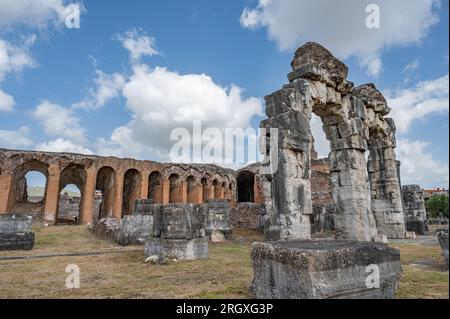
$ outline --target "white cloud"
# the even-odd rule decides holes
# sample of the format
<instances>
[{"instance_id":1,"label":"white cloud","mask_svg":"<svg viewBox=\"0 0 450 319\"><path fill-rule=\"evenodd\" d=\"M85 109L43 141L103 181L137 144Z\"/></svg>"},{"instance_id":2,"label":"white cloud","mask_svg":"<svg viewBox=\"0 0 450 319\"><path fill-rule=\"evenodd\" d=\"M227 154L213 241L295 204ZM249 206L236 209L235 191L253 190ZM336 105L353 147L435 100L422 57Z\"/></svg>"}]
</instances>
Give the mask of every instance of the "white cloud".
<instances>
[{"instance_id":1,"label":"white cloud","mask_svg":"<svg viewBox=\"0 0 450 319\"><path fill-rule=\"evenodd\" d=\"M6 93L0 89L0 112L10 112L14 110L15 102L14 98L10 95Z\"/></svg>"},{"instance_id":2,"label":"white cloud","mask_svg":"<svg viewBox=\"0 0 450 319\"><path fill-rule=\"evenodd\" d=\"M49 152L64 152L82 154L88 155L92 155L93 153L91 150L73 142L62 138L58 138L49 142L40 143L36 145L36 150L40 151Z\"/></svg>"},{"instance_id":3,"label":"white cloud","mask_svg":"<svg viewBox=\"0 0 450 319\"><path fill-rule=\"evenodd\" d=\"M28 137L29 133L29 127L23 126L16 131L0 130L0 147L8 148L12 149L19 148L27 148L33 144L32 140Z\"/></svg>"},{"instance_id":4,"label":"white cloud","mask_svg":"<svg viewBox=\"0 0 450 319\"><path fill-rule=\"evenodd\" d=\"M143 64L134 66L133 73L124 88L123 93L128 108L132 114L132 120L124 126L115 129L109 140L100 139L97 144L97 151L102 154L108 153L120 156L149 157L167 161L172 144L170 137L171 131L176 128L185 128L192 133L193 121L200 121L203 129L210 127L217 128L222 132L227 128L244 128L251 127L250 121L252 117L261 113L261 101L255 97L243 98L241 89L235 86L224 88L216 84L209 76L202 74L192 74L182 75L161 67L151 69Z\"/></svg>"},{"instance_id":5,"label":"white cloud","mask_svg":"<svg viewBox=\"0 0 450 319\"><path fill-rule=\"evenodd\" d=\"M20 43L14 44L10 42L2 39L0 39L0 83L4 80L7 73L16 72L20 72L26 68L35 67L37 64L31 55L28 49L34 44L36 37L33 35L23 39Z\"/></svg>"},{"instance_id":6,"label":"white cloud","mask_svg":"<svg viewBox=\"0 0 450 319\"><path fill-rule=\"evenodd\" d=\"M93 81L95 87L89 91L88 97L84 99L80 102L73 105L74 108L95 109L99 108L106 104L110 100L119 96L125 84L125 80L124 76L118 73L115 73L111 75L105 73L99 70L96 70L96 76Z\"/></svg>"},{"instance_id":7,"label":"white cloud","mask_svg":"<svg viewBox=\"0 0 450 319\"><path fill-rule=\"evenodd\" d=\"M420 62L418 58L416 58L410 63L406 65L402 71L402 75L403 73L405 76L403 80L403 84L406 84L410 82L413 76L420 66Z\"/></svg>"},{"instance_id":8,"label":"white cloud","mask_svg":"<svg viewBox=\"0 0 450 319\"><path fill-rule=\"evenodd\" d=\"M44 28L48 26L48 24L55 24L62 23L65 19L65 6L63 0L0 0L0 27L15 26L13 25L23 24L31 27Z\"/></svg>"},{"instance_id":9,"label":"white cloud","mask_svg":"<svg viewBox=\"0 0 450 319\"><path fill-rule=\"evenodd\" d=\"M413 123L418 120L422 120L433 114L445 113L449 111L449 76L448 74L437 79L420 82L414 87L394 92L386 92L385 95L389 105L392 109L390 116L394 119L398 130L401 133L407 133Z\"/></svg>"},{"instance_id":10,"label":"white cloud","mask_svg":"<svg viewBox=\"0 0 450 319\"><path fill-rule=\"evenodd\" d=\"M345 59L353 56L358 58L361 64L366 67L370 75L378 75L382 69L381 57L383 49L394 46L402 46L420 43L424 38L432 26L438 22L438 15L435 10L440 6L440 0L415 1L413 5L410 0L341 0L337 1L321 0L260 0L257 8L245 8L240 18L241 26L252 29L266 28L270 39L275 40L280 50L292 50L308 41L315 41L325 46L341 59ZM365 23L367 18L366 7L370 3L377 4L380 8L380 29L368 29Z\"/></svg>"},{"instance_id":11,"label":"white cloud","mask_svg":"<svg viewBox=\"0 0 450 319\"><path fill-rule=\"evenodd\" d=\"M155 46L155 38L150 36L144 31L140 29L133 28L123 34L116 35L116 37L121 43L123 47L129 51L130 57L133 64L139 62L142 57L147 56L159 55L159 53Z\"/></svg>"},{"instance_id":12,"label":"white cloud","mask_svg":"<svg viewBox=\"0 0 450 319\"><path fill-rule=\"evenodd\" d=\"M447 164L433 158L429 149L432 143L421 141L411 141L407 139L399 139L397 143L397 157L401 162L401 176L403 185L412 184L417 184L427 188L448 186L449 182L449 168Z\"/></svg>"},{"instance_id":13,"label":"white cloud","mask_svg":"<svg viewBox=\"0 0 450 319\"><path fill-rule=\"evenodd\" d=\"M81 127L80 123L80 119L73 110L57 105L45 100L39 104L33 112L32 115L36 120L38 120L43 127L46 134L50 136L64 137L78 143L82 143L86 142L84 128Z\"/></svg>"}]
</instances>

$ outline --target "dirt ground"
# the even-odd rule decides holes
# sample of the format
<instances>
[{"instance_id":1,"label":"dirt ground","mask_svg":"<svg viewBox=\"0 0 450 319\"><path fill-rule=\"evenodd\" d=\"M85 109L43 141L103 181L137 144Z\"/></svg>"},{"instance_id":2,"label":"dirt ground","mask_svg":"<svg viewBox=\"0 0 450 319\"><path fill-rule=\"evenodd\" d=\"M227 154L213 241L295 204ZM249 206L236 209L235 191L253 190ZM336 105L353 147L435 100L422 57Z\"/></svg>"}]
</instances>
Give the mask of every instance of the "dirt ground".
<instances>
[{"instance_id":1,"label":"dirt ground","mask_svg":"<svg viewBox=\"0 0 450 319\"><path fill-rule=\"evenodd\" d=\"M158 265L144 264L143 246L121 247L95 238L82 226L59 226L35 229L36 241L34 250L26 252L0 252L0 298L251 298L248 288L252 279L252 270L250 256L251 242L261 240L260 234L253 231L235 229L233 241L221 244L210 243L209 248L210 257L204 260L177 262L172 262L166 265ZM448 271L438 243L431 237L425 238L420 237L415 241L396 241L389 244L400 249L403 272L399 290L397 294L397 298L449 298ZM80 270L80 289L66 289L66 266L76 264Z\"/></svg>"}]
</instances>

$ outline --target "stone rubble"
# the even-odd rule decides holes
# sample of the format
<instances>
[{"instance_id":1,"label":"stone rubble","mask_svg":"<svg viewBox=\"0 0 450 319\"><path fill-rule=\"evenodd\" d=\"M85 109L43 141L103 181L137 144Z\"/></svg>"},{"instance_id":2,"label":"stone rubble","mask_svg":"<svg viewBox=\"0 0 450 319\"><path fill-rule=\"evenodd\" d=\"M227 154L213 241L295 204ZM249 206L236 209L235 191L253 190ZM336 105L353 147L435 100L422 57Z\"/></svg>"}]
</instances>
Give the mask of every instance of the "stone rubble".
<instances>
[{"instance_id":1,"label":"stone rubble","mask_svg":"<svg viewBox=\"0 0 450 319\"><path fill-rule=\"evenodd\" d=\"M32 231L32 216L13 214L15 215L0 215L0 251L23 250L30 250L33 248L35 235Z\"/></svg>"}]
</instances>

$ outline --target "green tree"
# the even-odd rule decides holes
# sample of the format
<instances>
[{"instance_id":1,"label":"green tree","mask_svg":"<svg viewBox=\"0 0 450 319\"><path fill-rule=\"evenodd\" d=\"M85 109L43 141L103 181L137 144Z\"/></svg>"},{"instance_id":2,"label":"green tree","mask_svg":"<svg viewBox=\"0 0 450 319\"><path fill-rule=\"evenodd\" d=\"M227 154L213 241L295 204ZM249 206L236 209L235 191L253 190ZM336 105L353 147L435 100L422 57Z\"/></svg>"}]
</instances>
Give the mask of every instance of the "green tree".
<instances>
[{"instance_id":1,"label":"green tree","mask_svg":"<svg viewBox=\"0 0 450 319\"><path fill-rule=\"evenodd\" d=\"M449 199L448 195L435 195L431 197L425 202L426 211L433 217L437 217L441 214L445 217L449 218Z\"/></svg>"}]
</instances>

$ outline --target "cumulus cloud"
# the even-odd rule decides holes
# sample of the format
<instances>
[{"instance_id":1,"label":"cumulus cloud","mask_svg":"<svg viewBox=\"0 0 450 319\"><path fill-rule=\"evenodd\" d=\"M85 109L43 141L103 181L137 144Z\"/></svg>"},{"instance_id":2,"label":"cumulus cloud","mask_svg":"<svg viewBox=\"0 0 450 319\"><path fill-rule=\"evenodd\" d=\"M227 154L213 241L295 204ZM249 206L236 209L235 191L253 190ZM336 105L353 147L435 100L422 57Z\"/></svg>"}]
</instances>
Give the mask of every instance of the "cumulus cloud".
<instances>
[{"instance_id":1,"label":"cumulus cloud","mask_svg":"<svg viewBox=\"0 0 450 319\"><path fill-rule=\"evenodd\" d=\"M6 40L0 39L0 83L5 79L6 74L13 72L20 72L26 68L35 67L37 64L30 52L29 49L34 43L36 38L34 35L21 39L23 40L17 43L12 43Z\"/></svg>"},{"instance_id":2,"label":"cumulus cloud","mask_svg":"<svg viewBox=\"0 0 450 319\"><path fill-rule=\"evenodd\" d=\"M366 67L369 74L376 76L382 71L382 62L381 57L383 49L394 46L402 46L420 43L427 34L431 27L437 23L439 19L436 10L441 5L439 0L416 1L413 5L410 0L342 0L338 1L320 0L259 0L259 4L254 8L245 8L239 21L243 27L251 29L266 28L269 38L277 42L280 51L292 50L308 41L315 41L325 46L341 59L352 57L358 58L362 66ZM365 26L368 15L365 8L372 3L378 5L380 9L380 28L374 28L370 29Z\"/></svg>"},{"instance_id":3,"label":"cumulus cloud","mask_svg":"<svg viewBox=\"0 0 450 319\"><path fill-rule=\"evenodd\" d=\"M133 28L123 34L118 34L116 37L121 43L124 48L128 50L132 63L138 63L142 57L149 56L158 55L159 53L155 45L155 38L148 35L144 30L140 29Z\"/></svg>"},{"instance_id":4,"label":"cumulus cloud","mask_svg":"<svg viewBox=\"0 0 450 319\"><path fill-rule=\"evenodd\" d=\"M241 89L233 85L227 88L217 85L212 78L204 74L190 74L182 75L162 67L152 69L145 65L141 64L133 67L133 73L127 82L123 90L123 95L126 100L126 104L132 115L132 120L122 127L115 129L109 140L102 139L98 141L97 148L100 153L108 153L123 156L128 156L132 155L138 157L145 155L168 161L169 152L173 144L170 140L171 131L176 128L184 128L193 136L193 121L201 121L202 128L216 128L224 134L225 128L246 128L251 127L250 120L256 115L261 115L261 101L255 97L245 98ZM224 148L232 146L224 144Z\"/></svg>"},{"instance_id":5,"label":"cumulus cloud","mask_svg":"<svg viewBox=\"0 0 450 319\"><path fill-rule=\"evenodd\" d=\"M86 141L84 128L80 124L80 119L73 110L50 102L46 100L37 105L32 115L43 127L46 135L66 138L78 143L83 143Z\"/></svg>"},{"instance_id":6,"label":"cumulus cloud","mask_svg":"<svg viewBox=\"0 0 450 319\"><path fill-rule=\"evenodd\" d=\"M91 150L73 142L62 138L58 138L49 142L40 143L36 145L36 150L40 151L51 152L64 152L81 154L92 155L93 153Z\"/></svg>"},{"instance_id":7,"label":"cumulus cloud","mask_svg":"<svg viewBox=\"0 0 450 319\"><path fill-rule=\"evenodd\" d=\"M415 121L425 119L431 115L435 114L444 113L449 111L449 76L448 74L437 79L419 82L416 86L394 92L384 92L389 105L392 109L390 116L394 118L397 128L400 133L407 133L410 128Z\"/></svg>"},{"instance_id":8,"label":"cumulus cloud","mask_svg":"<svg viewBox=\"0 0 450 319\"><path fill-rule=\"evenodd\" d=\"M0 112L9 112L13 111L15 105L15 101L13 97L0 89Z\"/></svg>"},{"instance_id":9,"label":"cumulus cloud","mask_svg":"<svg viewBox=\"0 0 450 319\"><path fill-rule=\"evenodd\" d=\"M12 149L19 148L28 148L33 144L32 140L28 137L29 133L29 127L23 126L16 131L4 130L0 130L0 147L8 148Z\"/></svg>"},{"instance_id":10,"label":"cumulus cloud","mask_svg":"<svg viewBox=\"0 0 450 319\"><path fill-rule=\"evenodd\" d=\"M114 98L120 96L122 90L125 84L125 79L123 75L118 73L111 74L107 74L99 70L96 70L96 76L93 81L94 87L89 92L88 96L80 102L73 105L74 108L93 109L97 109L103 106L109 101Z\"/></svg>"},{"instance_id":11,"label":"cumulus cloud","mask_svg":"<svg viewBox=\"0 0 450 319\"><path fill-rule=\"evenodd\" d=\"M65 9L66 7L63 0L0 0L0 27L4 27L13 26L21 24L40 29L46 28L50 24L57 25L63 22L66 16Z\"/></svg>"},{"instance_id":12,"label":"cumulus cloud","mask_svg":"<svg viewBox=\"0 0 450 319\"><path fill-rule=\"evenodd\" d=\"M449 169L448 164L433 158L430 151L431 143L422 141L413 141L406 139L399 139L397 143L397 157L401 162L401 176L403 185L412 184L419 184L423 187L431 188L436 187L448 186L449 182Z\"/></svg>"}]
</instances>

